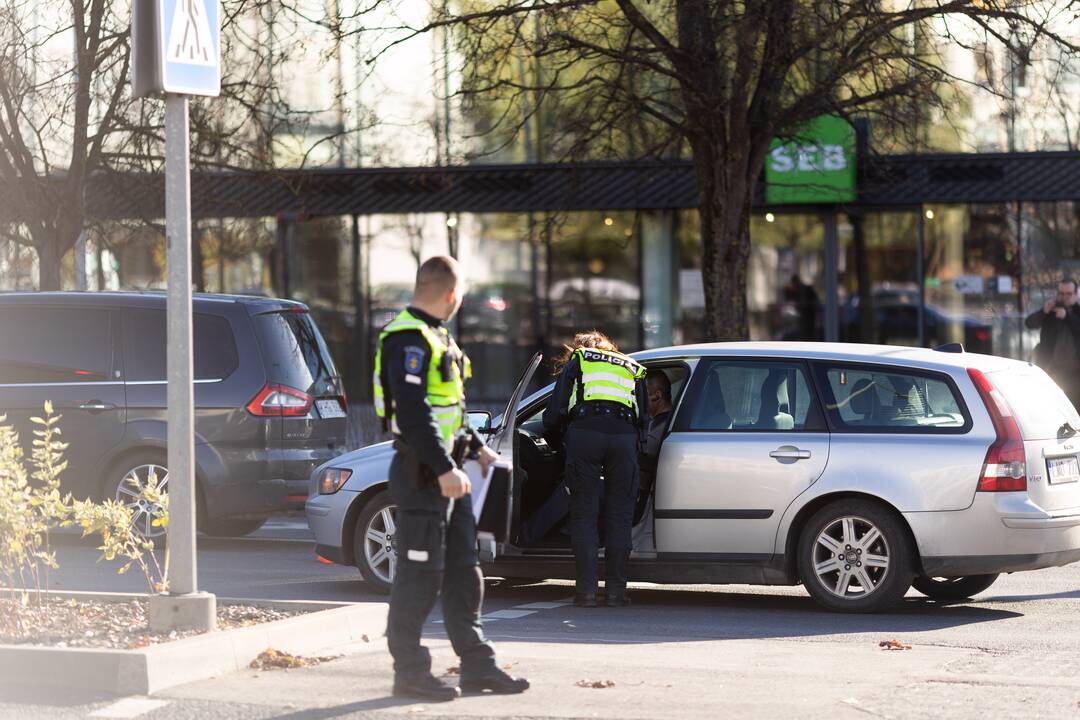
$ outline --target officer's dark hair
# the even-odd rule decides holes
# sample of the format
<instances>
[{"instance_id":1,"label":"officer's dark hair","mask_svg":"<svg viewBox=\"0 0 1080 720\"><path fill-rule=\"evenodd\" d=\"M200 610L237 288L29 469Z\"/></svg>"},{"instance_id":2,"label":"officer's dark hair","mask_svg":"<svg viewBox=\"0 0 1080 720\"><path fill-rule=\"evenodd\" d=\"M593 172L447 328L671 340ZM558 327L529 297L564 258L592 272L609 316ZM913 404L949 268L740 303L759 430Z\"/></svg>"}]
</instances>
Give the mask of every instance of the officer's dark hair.
<instances>
[{"instance_id":1,"label":"officer's dark hair","mask_svg":"<svg viewBox=\"0 0 1080 720\"><path fill-rule=\"evenodd\" d=\"M667 402L671 403L671 382L666 372L659 369L649 370L646 377L647 386L650 393L654 391L659 391Z\"/></svg>"},{"instance_id":2,"label":"officer's dark hair","mask_svg":"<svg viewBox=\"0 0 1080 720\"><path fill-rule=\"evenodd\" d=\"M1059 281L1059 285L1062 284L1071 284L1073 287L1073 291L1076 292L1080 287L1075 280L1071 276L1066 275Z\"/></svg>"},{"instance_id":3,"label":"officer's dark hair","mask_svg":"<svg viewBox=\"0 0 1080 720\"><path fill-rule=\"evenodd\" d=\"M419 267L416 277L414 294L419 297L432 298L441 296L457 287L459 281L458 262L450 256L436 256L428 259Z\"/></svg>"},{"instance_id":4,"label":"officer's dark hair","mask_svg":"<svg viewBox=\"0 0 1080 720\"><path fill-rule=\"evenodd\" d=\"M558 376L578 348L585 348L618 352L618 347L612 340L601 331L595 329L588 331L580 332L575 335L572 345L563 344L564 350L553 362L553 374Z\"/></svg>"}]
</instances>

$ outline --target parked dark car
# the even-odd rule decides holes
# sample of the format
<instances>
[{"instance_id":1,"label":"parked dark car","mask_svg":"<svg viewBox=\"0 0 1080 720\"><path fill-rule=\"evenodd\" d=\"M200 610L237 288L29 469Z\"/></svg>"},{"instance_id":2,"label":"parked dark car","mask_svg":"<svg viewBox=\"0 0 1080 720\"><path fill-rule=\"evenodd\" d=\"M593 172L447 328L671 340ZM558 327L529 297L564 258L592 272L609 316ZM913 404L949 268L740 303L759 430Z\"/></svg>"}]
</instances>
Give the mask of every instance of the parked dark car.
<instances>
[{"instance_id":1,"label":"parked dark car","mask_svg":"<svg viewBox=\"0 0 1080 720\"><path fill-rule=\"evenodd\" d=\"M879 334L875 339L864 340L859 337L859 296L853 293L841 309L841 321L845 340L900 345L916 345L918 338L918 293L914 290L883 288L874 290L874 326ZM993 354L993 333L991 324L969 314L953 315L938 306L927 303L924 308L924 334L926 346L934 347L948 342L954 337L952 328L963 328L963 345L967 351L985 354Z\"/></svg>"},{"instance_id":2,"label":"parked dark car","mask_svg":"<svg viewBox=\"0 0 1080 720\"><path fill-rule=\"evenodd\" d=\"M259 297L196 295L194 299L195 445L199 529L210 534L233 536L254 532L275 511L303 506L310 471L345 450L347 407L342 383L323 339L303 304ZM31 436L31 417L41 414L44 401L51 401L60 420L69 466L62 476L63 489L79 497L128 499L145 533L160 534L134 496L152 473L166 483L166 299L163 293L0 293L0 410L28 447Z\"/></svg>"}]
</instances>

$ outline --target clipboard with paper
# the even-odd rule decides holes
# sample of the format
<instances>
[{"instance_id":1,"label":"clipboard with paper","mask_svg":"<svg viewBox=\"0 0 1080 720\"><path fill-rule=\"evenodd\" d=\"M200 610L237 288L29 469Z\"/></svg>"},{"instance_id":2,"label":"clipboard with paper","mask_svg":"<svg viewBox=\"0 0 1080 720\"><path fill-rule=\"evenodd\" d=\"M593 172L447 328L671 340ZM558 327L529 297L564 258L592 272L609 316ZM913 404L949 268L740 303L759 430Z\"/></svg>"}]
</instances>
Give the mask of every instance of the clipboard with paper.
<instances>
[{"instance_id":1,"label":"clipboard with paper","mask_svg":"<svg viewBox=\"0 0 1080 720\"><path fill-rule=\"evenodd\" d=\"M465 462L462 469L468 476L472 485L472 508L478 531L491 533L499 543L505 541L509 531L509 509L511 468L507 463L497 462L491 466L486 474L482 472L478 462L470 460Z\"/></svg>"}]
</instances>

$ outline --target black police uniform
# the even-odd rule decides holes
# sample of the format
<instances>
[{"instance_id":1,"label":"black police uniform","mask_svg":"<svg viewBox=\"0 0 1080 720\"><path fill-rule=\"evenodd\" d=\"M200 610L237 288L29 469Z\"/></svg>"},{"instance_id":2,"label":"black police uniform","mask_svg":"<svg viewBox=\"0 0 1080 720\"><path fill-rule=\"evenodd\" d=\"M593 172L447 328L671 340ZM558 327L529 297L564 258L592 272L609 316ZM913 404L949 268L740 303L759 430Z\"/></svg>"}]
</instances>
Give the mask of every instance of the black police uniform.
<instances>
[{"instance_id":1,"label":"black police uniform","mask_svg":"<svg viewBox=\"0 0 1080 720\"><path fill-rule=\"evenodd\" d=\"M566 475L570 490L570 514L571 542L575 557L576 580L575 603L588 606L595 605L598 581L599 532L598 519L603 495L606 600L609 605L625 605L634 510L638 487L638 450L647 421L647 393L644 379L635 383L637 414L615 402L579 400L573 409L569 409L570 396L581 377L580 363L575 355L562 370L542 418L546 434L557 436L565 434Z\"/></svg>"},{"instance_id":2,"label":"black police uniform","mask_svg":"<svg viewBox=\"0 0 1080 720\"><path fill-rule=\"evenodd\" d=\"M431 350L419 331L403 331L391 334L383 341L382 362L400 434L395 437L395 453L389 472L389 490L397 508L394 544L397 555L396 573L391 594L387 633L389 649L394 659L395 689L430 699L452 699L440 693L447 689L432 678L430 652L420 644L422 627L441 592L444 626L456 654L461 658L461 685L463 690L491 690L495 692L520 692L528 687L527 681L510 678L496 666L494 646L485 639L480 621L484 580L478 563L476 530L470 494L456 500L448 518L449 500L441 495L436 477L456 467L443 442L426 396ZM440 332L446 332L440 320L412 306L409 312ZM484 442L470 429L472 450L479 450Z\"/></svg>"}]
</instances>

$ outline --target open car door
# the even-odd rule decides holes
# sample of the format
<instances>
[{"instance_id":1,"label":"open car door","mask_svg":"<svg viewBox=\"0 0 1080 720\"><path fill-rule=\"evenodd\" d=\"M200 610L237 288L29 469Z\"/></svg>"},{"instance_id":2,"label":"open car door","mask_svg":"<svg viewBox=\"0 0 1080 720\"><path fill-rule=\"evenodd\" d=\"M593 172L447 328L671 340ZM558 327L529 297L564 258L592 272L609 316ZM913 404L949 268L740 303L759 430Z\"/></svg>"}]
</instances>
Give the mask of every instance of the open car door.
<instances>
[{"instance_id":1,"label":"open car door","mask_svg":"<svg viewBox=\"0 0 1080 720\"><path fill-rule=\"evenodd\" d=\"M518 407L542 359L542 353L537 352L532 358L520 378L498 423L491 432L487 444L500 454L486 496L478 525L479 546L481 561L493 561L509 538L512 517L515 437Z\"/></svg>"}]
</instances>

